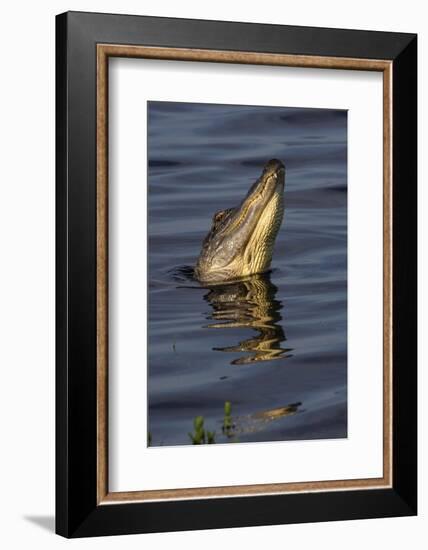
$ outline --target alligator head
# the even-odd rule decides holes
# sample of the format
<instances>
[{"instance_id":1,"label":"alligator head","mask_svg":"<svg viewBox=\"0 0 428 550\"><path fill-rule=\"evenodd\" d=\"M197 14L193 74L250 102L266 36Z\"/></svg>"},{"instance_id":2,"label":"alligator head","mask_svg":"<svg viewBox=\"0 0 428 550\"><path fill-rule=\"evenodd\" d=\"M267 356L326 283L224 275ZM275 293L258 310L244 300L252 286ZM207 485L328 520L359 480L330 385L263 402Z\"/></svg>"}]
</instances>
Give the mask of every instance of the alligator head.
<instances>
[{"instance_id":1,"label":"alligator head","mask_svg":"<svg viewBox=\"0 0 428 550\"><path fill-rule=\"evenodd\" d=\"M211 283L226 281L250 275L267 271L270 266L275 240L282 221L284 208L283 201L285 170L283 163L279 160L273 159L266 164L259 179L254 183L241 203L236 207L220 211L214 214L211 229L203 242L202 249L195 268L195 275L198 280Z\"/></svg>"}]
</instances>

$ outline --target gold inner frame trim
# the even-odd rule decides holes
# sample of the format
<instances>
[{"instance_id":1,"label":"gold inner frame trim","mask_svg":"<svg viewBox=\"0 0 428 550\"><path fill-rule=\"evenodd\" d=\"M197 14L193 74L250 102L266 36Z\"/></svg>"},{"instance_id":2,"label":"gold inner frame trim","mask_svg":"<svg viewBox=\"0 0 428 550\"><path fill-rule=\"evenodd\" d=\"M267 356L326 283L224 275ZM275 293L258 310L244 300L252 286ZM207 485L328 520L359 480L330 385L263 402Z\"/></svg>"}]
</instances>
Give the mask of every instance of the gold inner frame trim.
<instances>
[{"instance_id":1,"label":"gold inner frame trim","mask_svg":"<svg viewBox=\"0 0 428 550\"><path fill-rule=\"evenodd\" d=\"M104 506L110 503L228 497L304 492L385 488L392 486L392 422L393 414L392 391L392 130L392 73L393 65L391 61L347 58L196 49L97 44L97 238L97 503ZM108 483L108 61L109 57L127 57L153 59L227 63L373 71L383 72L383 476L378 478L263 484L233 486L118 492L109 492Z\"/></svg>"}]
</instances>

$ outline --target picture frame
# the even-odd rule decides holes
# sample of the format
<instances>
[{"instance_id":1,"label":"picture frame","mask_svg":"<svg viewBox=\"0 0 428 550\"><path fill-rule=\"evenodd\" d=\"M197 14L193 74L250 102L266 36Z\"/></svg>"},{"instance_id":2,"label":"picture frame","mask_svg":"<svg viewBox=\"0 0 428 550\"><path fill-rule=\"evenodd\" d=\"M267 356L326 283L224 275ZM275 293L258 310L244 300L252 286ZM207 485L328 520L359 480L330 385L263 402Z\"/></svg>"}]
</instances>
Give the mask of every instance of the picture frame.
<instances>
[{"instance_id":1,"label":"picture frame","mask_svg":"<svg viewBox=\"0 0 428 550\"><path fill-rule=\"evenodd\" d=\"M69 11L56 17L56 396L56 533L66 537L78 537L387 517L415 515L417 511L416 237L417 123L417 36L412 34L102 14ZM282 484L174 489L146 494L143 489L121 494L108 491L108 180L108 62L111 57L124 57L256 65L374 71L383 74L383 477L372 479L343 479Z\"/></svg>"}]
</instances>

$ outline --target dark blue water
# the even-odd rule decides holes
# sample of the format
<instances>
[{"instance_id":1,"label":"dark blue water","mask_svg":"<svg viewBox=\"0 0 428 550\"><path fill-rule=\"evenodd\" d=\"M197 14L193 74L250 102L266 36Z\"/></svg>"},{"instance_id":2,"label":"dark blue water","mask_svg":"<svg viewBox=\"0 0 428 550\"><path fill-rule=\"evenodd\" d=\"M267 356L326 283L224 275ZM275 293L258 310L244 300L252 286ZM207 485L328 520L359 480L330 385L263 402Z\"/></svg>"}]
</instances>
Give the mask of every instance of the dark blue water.
<instances>
[{"instance_id":1,"label":"dark blue water","mask_svg":"<svg viewBox=\"0 0 428 550\"><path fill-rule=\"evenodd\" d=\"M347 111L332 110L148 102L149 258L149 371L148 384L150 445L191 444L194 417L203 416L205 429L215 433L215 443L347 437ZM237 205L260 174L264 164L271 158L281 159L286 167L284 220L277 239L270 273L225 285L203 288L192 277L192 270L215 211ZM231 403L231 412L223 430L225 401Z\"/></svg>"}]
</instances>

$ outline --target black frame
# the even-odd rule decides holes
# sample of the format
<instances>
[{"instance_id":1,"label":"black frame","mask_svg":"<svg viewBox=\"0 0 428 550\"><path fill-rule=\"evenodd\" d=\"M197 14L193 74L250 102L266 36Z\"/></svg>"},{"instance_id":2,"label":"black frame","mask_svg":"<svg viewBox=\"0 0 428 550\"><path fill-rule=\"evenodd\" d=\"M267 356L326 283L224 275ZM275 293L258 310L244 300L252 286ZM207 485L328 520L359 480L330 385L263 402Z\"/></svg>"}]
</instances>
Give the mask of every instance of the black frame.
<instances>
[{"instance_id":1,"label":"black frame","mask_svg":"<svg viewBox=\"0 0 428 550\"><path fill-rule=\"evenodd\" d=\"M56 17L56 212L56 300L56 465L56 532L66 537L74 537L323 521L415 515L417 511L417 334L416 330L417 236L417 35L409 34L133 16L69 12ZM97 505L96 360L96 43L179 47L384 60L393 61L393 406L393 488L155 502Z\"/></svg>"}]
</instances>

